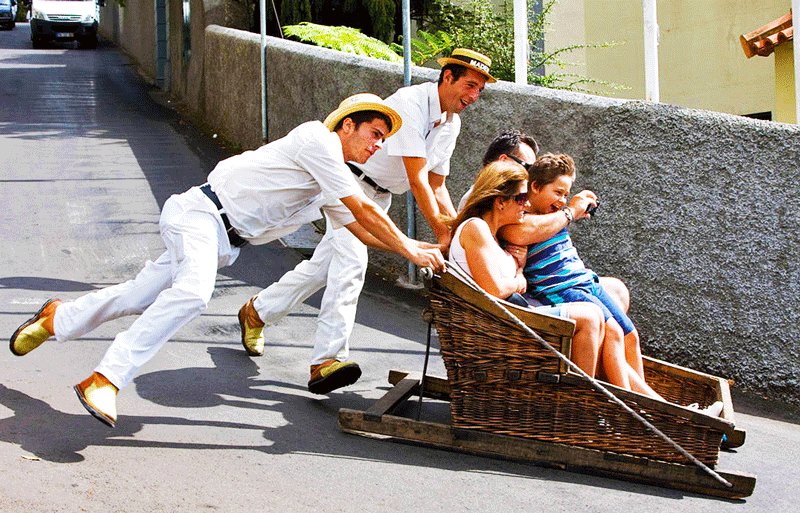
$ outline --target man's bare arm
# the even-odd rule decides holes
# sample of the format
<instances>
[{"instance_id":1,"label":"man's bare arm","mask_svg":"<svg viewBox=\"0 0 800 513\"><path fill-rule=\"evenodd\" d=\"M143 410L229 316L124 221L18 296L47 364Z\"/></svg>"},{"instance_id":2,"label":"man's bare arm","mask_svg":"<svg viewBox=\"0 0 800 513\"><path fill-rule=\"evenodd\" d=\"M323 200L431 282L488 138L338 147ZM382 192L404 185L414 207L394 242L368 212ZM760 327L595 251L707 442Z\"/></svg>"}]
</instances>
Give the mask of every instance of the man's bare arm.
<instances>
[{"instance_id":1,"label":"man's bare arm","mask_svg":"<svg viewBox=\"0 0 800 513\"><path fill-rule=\"evenodd\" d=\"M363 243L371 248L389 252L394 251L389 246L378 239L370 233L356 221L345 226L349 230ZM437 249L442 250L441 245L411 239L419 248L426 249Z\"/></svg>"},{"instance_id":2,"label":"man's bare arm","mask_svg":"<svg viewBox=\"0 0 800 513\"><path fill-rule=\"evenodd\" d=\"M429 172L429 182L434 193L441 212L451 217L456 217L456 212L450 194L445 182L446 177L437 173Z\"/></svg>"},{"instance_id":3,"label":"man's bare arm","mask_svg":"<svg viewBox=\"0 0 800 513\"><path fill-rule=\"evenodd\" d=\"M408 177L411 190L421 211L431 227L434 234L438 242L444 244L449 244L450 234L448 227L438 218L442 211L439 206L439 202L430 183L429 170L427 163L427 159L420 157L403 157L403 161Z\"/></svg>"},{"instance_id":4,"label":"man's bare arm","mask_svg":"<svg viewBox=\"0 0 800 513\"><path fill-rule=\"evenodd\" d=\"M421 247L416 241L405 236L397 227L384 211L372 201L362 195L352 195L340 199L342 203L353 213L358 224L382 244L387 249L403 256L420 267L431 267L435 269L442 269L444 265L444 259L441 252L438 248L429 248ZM351 225L347 225L349 229Z\"/></svg>"}]
</instances>

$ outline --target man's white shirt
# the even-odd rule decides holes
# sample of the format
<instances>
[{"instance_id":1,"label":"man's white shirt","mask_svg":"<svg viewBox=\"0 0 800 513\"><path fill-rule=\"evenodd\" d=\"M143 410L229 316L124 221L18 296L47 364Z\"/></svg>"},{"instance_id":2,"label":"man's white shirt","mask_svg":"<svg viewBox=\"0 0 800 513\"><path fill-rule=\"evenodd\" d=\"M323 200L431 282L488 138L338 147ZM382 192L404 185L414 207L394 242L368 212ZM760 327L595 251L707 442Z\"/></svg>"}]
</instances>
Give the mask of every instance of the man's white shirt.
<instances>
[{"instance_id":1,"label":"man's white shirt","mask_svg":"<svg viewBox=\"0 0 800 513\"><path fill-rule=\"evenodd\" d=\"M386 140L381 149L377 152L364 164L356 164L379 185L397 195L408 191L410 186L402 157L419 157L427 159L429 171L446 177L450 170L450 161L461 126L460 117L453 112L446 116L441 110L437 83L429 82L399 89L384 101L399 113L404 121L398 132Z\"/></svg>"},{"instance_id":2,"label":"man's white shirt","mask_svg":"<svg viewBox=\"0 0 800 513\"><path fill-rule=\"evenodd\" d=\"M336 228L345 225L355 220L350 212L338 199L364 193L343 158L341 140L318 120L301 124L284 137L261 147L221 161L208 176L208 182L219 198L232 225L240 235L253 244L264 244L293 232L303 225L320 218L320 209L326 212Z\"/></svg>"}]
</instances>

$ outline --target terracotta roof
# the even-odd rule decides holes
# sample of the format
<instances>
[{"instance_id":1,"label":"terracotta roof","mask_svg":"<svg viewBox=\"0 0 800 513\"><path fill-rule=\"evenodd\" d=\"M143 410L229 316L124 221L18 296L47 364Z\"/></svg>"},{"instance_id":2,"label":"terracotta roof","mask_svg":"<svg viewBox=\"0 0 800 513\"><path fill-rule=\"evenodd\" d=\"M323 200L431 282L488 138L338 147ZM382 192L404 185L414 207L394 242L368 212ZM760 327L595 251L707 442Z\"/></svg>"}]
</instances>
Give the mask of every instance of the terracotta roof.
<instances>
[{"instance_id":1,"label":"terracotta roof","mask_svg":"<svg viewBox=\"0 0 800 513\"><path fill-rule=\"evenodd\" d=\"M766 57L773 53L776 46L793 39L793 32L792 13L790 9L789 13L749 33L740 36L740 41L745 54L749 58L757 55Z\"/></svg>"}]
</instances>

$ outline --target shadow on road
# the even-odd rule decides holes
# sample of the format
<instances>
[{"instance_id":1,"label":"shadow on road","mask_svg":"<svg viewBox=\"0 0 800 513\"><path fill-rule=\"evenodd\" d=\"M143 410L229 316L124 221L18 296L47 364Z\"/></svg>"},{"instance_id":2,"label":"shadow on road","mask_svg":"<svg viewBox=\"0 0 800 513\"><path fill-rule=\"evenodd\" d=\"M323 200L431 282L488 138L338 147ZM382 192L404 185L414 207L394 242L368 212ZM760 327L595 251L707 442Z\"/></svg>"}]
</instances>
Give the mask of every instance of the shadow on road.
<instances>
[{"instance_id":1,"label":"shadow on road","mask_svg":"<svg viewBox=\"0 0 800 513\"><path fill-rule=\"evenodd\" d=\"M22 290L50 291L55 292L76 292L91 291L99 288L92 284L77 281L54 278L35 277L27 276L16 276L14 277L6 277L0 278L0 288L10 288Z\"/></svg>"},{"instance_id":2,"label":"shadow on road","mask_svg":"<svg viewBox=\"0 0 800 513\"><path fill-rule=\"evenodd\" d=\"M257 449L259 447L171 442L165 443L130 438L148 424L168 424L243 429L261 429L260 426L231 422L221 422L209 420L198 421L175 417L127 416L113 431L85 414L70 414L53 409L45 402L0 384L0 404L14 411L14 415L0 420L0 440L17 445L37 458L57 463L75 463L85 460L80 452L91 446L114 446L212 449Z\"/></svg>"},{"instance_id":3,"label":"shadow on road","mask_svg":"<svg viewBox=\"0 0 800 513\"><path fill-rule=\"evenodd\" d=\"M234 413L230 416L250 418L261 411L282 416L282 426L271 427L245 422L189 419L171 416L120 416L116 429L109 429L86 414L70 414L54 410L45 402L0 384L0 404L15 412L13 416L0 420L0 440L18 445L33 457L55 463L75 463L85 460L81 452L92 446L107 446L172 449L247 450L271 454L302 454L330 458L376 461L456 472L499 474L528 479L579 484L643 495L680 500L691 494L594 476L558 471L526 464L465 455L450 458L451 452L351 436L335 429L335 418L340 407L365 408L372 402L356 393L337 393L327 397L311 398L302 386L259 378L259 367L239 349L214 347L208 349L215 366L211 368L189 368L141 374L135 381L139 396L163 406L182 408L208 408L223 406L242 409L241 415ZM264 444L239 445L192 442L166 442L147 440L135 436L148 424L263 431ZM317 436L308 436L307 426L330 425L331 429L315 430ZM167 388L162 386L166 381L172 385Z\"/></svg>"}]
</instances>

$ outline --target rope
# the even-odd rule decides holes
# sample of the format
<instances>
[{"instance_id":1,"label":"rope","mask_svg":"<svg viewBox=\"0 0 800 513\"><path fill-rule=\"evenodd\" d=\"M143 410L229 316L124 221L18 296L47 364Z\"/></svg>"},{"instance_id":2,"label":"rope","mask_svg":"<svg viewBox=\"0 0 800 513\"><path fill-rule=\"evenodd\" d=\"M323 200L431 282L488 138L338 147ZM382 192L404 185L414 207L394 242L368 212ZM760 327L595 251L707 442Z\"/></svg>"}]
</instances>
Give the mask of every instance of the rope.
<instances>
[{"instance_id":1,"label":"rope","mask_svg":"<svg viewBox=\"0 0 800 513\"><path fill-rule=\"evenodd\" d=\"M731 488L732 484L691 454L613 394L596 380L590 376L530 328L504 306L494 297L485 292L470 276L455 264L449 262L447 271L454 271L457 276L470 285L496 306L513 322L522 329L541 345L567 365L571 369L592 385L598 391L622 408L640 422L647 428L669 444L692 463L726 487ZM434 272L427 268L420 271L425 279L431 279Z\"/></svg>"}]
</instances>

